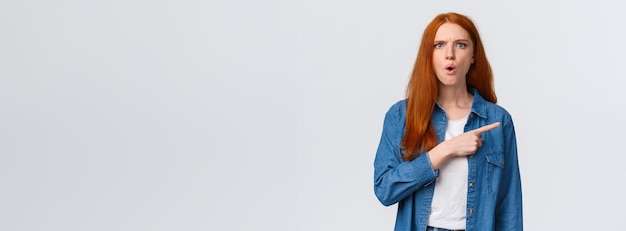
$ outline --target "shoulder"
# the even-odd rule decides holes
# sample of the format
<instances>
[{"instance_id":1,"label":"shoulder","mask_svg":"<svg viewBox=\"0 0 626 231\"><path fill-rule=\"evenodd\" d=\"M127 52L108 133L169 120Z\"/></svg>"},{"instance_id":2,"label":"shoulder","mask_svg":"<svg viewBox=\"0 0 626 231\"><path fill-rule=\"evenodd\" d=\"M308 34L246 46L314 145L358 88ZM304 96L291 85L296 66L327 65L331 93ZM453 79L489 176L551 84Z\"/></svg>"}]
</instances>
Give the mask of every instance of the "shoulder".
<instances>
[{"instance_id":1,"label":"shoulder","mask_svg":"<svg viewBox=\"0 0 626 231\"><path fill-rule=\"evenodd\" d=\"M406 99L401 99L403 100L400 100L391 105L386 114L387 117L391 116L396 117L403 117L406 113L406 106L407 104Z\"/></svg>"},{"instance_id":2,"label":"shoulder","mask_svg":"<svg viewBox=\"0 0 626 231\"><path fill-rule=\"evenodd\" d=\"M488 112L489 111L497 114L508 115L510 116L510 113L502 106L491 102L485 101L485 106Z\"/></svg>"},{"instance_id":3,"label":"shoulder","mask_svg":"<svg viewBox=\"0 0 626 231\"><path fill-rule=\"evenodd\" d=\"M475 99L474 103L476 103L475 108L472 109L480 115L485 117L489 119L490 121L494 122L496 121L505 122L505 123L511 120L511 116L509 112L503 107L499 105L492 102L486 100L481 96L479 92L474 89L472 89Z\"/></svg>"},{"instance_id":4,"label":"shoulder","mask_svg":"<svg viewBox=\"0 0 626 231\"><path fill-rule=\"evenodd\" d=\"M508 123L512 122L512 118L511 114L507 111L507 109L500 105L490 102L486 101L485 103L485 107L488 117L492 117L496 120L500 121L501 122Z\"/></svg>"},{"instance_id":5,"label":"shoulder","mask_svg":"<svg viewBox=\"0 0 626 231\"><path fill-rule=\"evenodd\" d=\"M403 100L400 100L391 105L389 111L406 111L406 107L407 101L406 99L401 99Z\"/></svg>"},{"instance_id":6,"label":"shoulder","mask_svg":"<svg viewBox=\"0 0 626 231\"><path fill-rule=\"evenodd\" d=\"M402 99L392 104L389 108L385 115L385 123L388 125L392 125L403 124L406 117L406 103L407 105L406 99Z\"/></svg>"}]
</instances>

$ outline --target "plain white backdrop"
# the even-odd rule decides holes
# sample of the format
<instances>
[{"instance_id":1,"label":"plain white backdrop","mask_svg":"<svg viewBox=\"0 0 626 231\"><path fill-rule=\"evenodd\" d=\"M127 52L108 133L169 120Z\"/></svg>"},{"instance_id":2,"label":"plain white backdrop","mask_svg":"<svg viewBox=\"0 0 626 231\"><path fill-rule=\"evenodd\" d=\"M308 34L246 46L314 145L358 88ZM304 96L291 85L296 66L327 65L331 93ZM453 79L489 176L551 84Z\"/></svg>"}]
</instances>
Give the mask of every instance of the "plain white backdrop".
<instances>
[{"instance_id":1,"label":"plain white backdrop","mask_svg":"<svg viewBox=\"0 0 626 231\"><path fill-rule=\"evenodd\" d=\"M626 92L623 88L626 29L625 7L616 1L385 1L216 1L174 0L78 1L9 0L0 2L0 230L381 230L393 230L396 206L383 207L373 194L373 161L386 109L402 98L424 27L439 13L454 11L470 16L478 27L494 72L499 104L509 110L516 124L524 198L525 230L597 230L621 228L626 191L621 185L625 174L623 102Z\"/></svg>"}]
</instances>

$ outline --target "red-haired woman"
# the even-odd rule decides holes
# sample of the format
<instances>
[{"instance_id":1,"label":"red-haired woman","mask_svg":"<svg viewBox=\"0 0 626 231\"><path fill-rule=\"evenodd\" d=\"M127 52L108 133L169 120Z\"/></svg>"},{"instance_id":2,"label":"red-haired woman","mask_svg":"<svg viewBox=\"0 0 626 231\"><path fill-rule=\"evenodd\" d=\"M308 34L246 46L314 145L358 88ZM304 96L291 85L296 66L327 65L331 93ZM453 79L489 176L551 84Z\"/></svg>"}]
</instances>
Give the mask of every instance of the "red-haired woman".
<instances>
[{"instance_id":1,"label":"red-haired woman","mask_svg":"<svg viewBox=\"0 0 626 231\"><path fill-rule=\"evenodd\" d=\"M495 230L510 231L523 230L522 213L522 194L514 126L510 114L503 108L495 104L497 100L494 90L492 73L477 28L468 17L455 13L439 14L425 29L415 64L407 89L407 98L394 104L386 114L381 138L374 163L374 187L376 196L385 207L398 203L395 231L454 230L473 230L482 231Z\"/></svg>"}]
</instances>

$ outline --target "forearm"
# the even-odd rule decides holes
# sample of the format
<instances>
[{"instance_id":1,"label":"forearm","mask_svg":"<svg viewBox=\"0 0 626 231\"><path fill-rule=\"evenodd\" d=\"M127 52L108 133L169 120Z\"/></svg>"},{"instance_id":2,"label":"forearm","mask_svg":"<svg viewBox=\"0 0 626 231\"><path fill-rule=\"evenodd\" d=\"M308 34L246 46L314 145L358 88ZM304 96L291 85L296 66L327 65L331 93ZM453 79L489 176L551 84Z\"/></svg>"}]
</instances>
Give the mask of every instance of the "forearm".
<instances>
[{"instance_id":1,"label":"forearm","mask_svg":"<svg viewBox=\"0 0 626 231\"><path fill-rule=\"evenodd\" d=\"M445 144L446 143L440 143L440 144L436 146L426 154L430 155L429 156L430 162L431 164L433 169L438 170L449 158L451 153Z\"/></svg>"},{"instance_id":2,"label":"forearm","mask_svg":"<svg viewBox=\"0 0 626 231\"><path fill-rule=\"evenodd\" d=\"M424 153L412 161L405 161L393 166L387 166L381 165L376 168L375 179L375 193L380 202L387 206L394 204L405 198L415 191L420 190L424 186L434 181L434 180L438 175L438 171L432 168L427 154Z\"/></svg>"}]
</instances>

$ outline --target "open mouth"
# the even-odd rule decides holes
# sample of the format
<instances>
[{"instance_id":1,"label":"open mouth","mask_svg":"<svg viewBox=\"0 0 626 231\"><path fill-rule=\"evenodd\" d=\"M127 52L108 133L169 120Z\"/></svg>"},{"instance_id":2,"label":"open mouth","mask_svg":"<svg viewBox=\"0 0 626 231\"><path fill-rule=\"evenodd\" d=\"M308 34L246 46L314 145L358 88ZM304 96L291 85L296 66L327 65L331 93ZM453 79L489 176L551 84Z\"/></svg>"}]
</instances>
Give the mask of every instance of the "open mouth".
<instances>
[{"instance_id":1,"label":"open mouth","mask_svg":"<svg viewBox=\"0 0 626 231\"><path fill-rule=\"evenodd\" d=\"M455 74L456 72L456 67L453 65L451 64L447 66L446 65L445 69L448 74Z\"/></svg>"}]
</instances>

